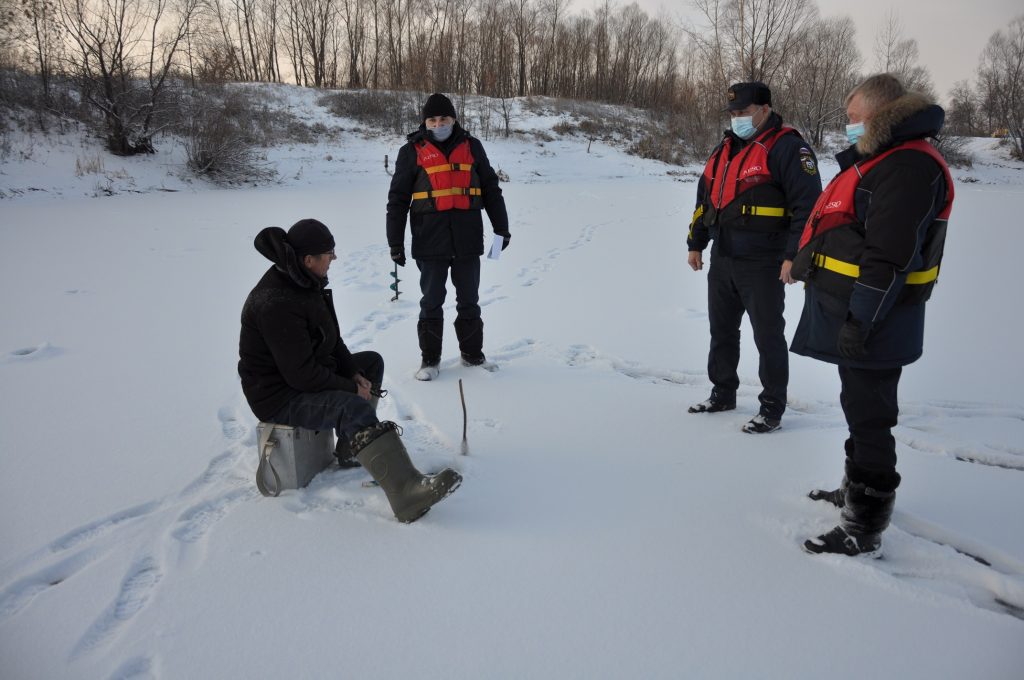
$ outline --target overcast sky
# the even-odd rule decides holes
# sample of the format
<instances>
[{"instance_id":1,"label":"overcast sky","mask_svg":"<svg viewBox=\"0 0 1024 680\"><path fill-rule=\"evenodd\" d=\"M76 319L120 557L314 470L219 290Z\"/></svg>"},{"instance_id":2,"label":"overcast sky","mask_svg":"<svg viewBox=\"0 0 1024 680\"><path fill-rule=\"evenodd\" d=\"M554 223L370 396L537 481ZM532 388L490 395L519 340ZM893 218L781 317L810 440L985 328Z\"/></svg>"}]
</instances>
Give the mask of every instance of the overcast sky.
<instances>
[{"instance_id":1,"label":"overcast sky","mask_svg":"<svg viewBox=\"0 0 1024 680\"><path fill-rule=\"evenodd\" d=\"M920 63L928 68L940 98L944 100L955 81L973 79L981 52L992 34L1003 28L1013 19L1024 14L1024 3L1018 0L903 0L894 3L890 0L815 0L823 17L849 15L856 24L858 42L866 71L873 67L874 36L884 25L890 8L896 9L903 25L905 37L918 40ZM654 16L662 7L671 14L694 20L698 18L688 0L637 0L639 5ZM570 6L573 11L595 6L596 0L574 0ZM619 0L620 5L628 4L623 0Z\"/></svg>"}]
</instances>

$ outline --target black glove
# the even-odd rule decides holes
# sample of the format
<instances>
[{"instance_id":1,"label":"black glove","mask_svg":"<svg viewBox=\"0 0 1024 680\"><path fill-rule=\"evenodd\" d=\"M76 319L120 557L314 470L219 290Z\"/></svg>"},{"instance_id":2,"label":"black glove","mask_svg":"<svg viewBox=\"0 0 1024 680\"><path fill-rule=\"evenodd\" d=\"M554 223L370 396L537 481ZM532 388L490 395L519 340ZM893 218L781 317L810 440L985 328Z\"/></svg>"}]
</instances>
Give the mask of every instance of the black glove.
<instances>
[{"instance_id":1,"label":"black glove","mask_svg":"<svg viewBox=\"0 0 1024 680\"><path fill-rule=\"evenodd\" d=\"M857 318L848 316L838 335L837 347L840 355L845 358L856 359L866 356L867 352L865 344L870 332L870 327L865 328Z\"/></svg>"},{"instance_id":2,"label":"black glove","mask_svg":"<svg viewBox=\"0 0 1024 680\"><path fill-rule=\"evenodd\" d=\"M393 246L390 250L390 255L393 262L400 266L404 267L406 263L406 258L404 246Z\"/></svg>"},{"instance_id":3,"label":"black glove","mask_svg":"<svg viewBox=\"0 0 1024 680\"><path fill-rule=\"evenodd\" d=\"M511 237L509 232L505 231L504 232L496 231L495 234L503 237L502 250L503 252L507 248L510 242Z\"/></svg>"}]
</instances>

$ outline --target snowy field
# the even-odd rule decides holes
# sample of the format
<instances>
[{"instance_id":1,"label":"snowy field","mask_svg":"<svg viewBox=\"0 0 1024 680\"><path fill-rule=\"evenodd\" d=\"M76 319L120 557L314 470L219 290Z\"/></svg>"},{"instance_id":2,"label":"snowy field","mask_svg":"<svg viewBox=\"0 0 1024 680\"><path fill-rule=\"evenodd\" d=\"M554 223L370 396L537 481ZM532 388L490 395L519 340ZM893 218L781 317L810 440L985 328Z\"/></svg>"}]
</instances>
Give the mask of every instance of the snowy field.
<instances>
[{"instance_id":1,"label":"snowy field","mask_svg":"<svg viewBox=\"0 0 1024 680\"><path fill-rule=\"evenodd\" d=\"M1024 375L1019 268L1024 171L989 140L975 140L976 167L960 171L941 281L930 304L924 358L904 371L897 442L903 481L881 561L806 555L799 543L835 525L838 512L804 497L809 488L835 485L841 478L845 429L835 368L791 355L790 406L779 433L753 437L739 428L757 409L757 355L745 324L739 408L723 415L688 415L685 407L708 396L706 274L685 267L685 234L696 188L694 175L579 138L489 140L490 161L511 178L504 186L513 239L499 262L484 261L481 290L487 355L502 366L496 374L461 367L450 323L439 381L418 383L416 267L401 269L403 296L393 304L383 220L388 182L382 156L394 158L401 139L349 135L335 143L272 150L282 180L272 186L225 189L181 178L181 152L165 141L153 159L105 157L75 135L51 142L23 138L0 166L0 527L0 677L5 678L782 678L1022 678L1024 659ZM375 349L388 363L381 417L398 421L415 462L425 470L453 464L466 476L460 490L414 525L396 523L381 491L362 487L365 471L329 469L305 489L263 499L255 488L255 425L235 373L241 302L269 264L251 246L259 228L318 217L334 230L339 258L329 271L344 337L352 350ZM458 456L462 422L457 379L465 380L471 455ZM796 285L787 289L787 336L795 328L804 294ZM293 91L293 105L327 120L306 92ZM75 176L75 162L100 157L104 172ZM557 121L519 113L517 127L538 130Z\"/></svg>"}]
</instances>

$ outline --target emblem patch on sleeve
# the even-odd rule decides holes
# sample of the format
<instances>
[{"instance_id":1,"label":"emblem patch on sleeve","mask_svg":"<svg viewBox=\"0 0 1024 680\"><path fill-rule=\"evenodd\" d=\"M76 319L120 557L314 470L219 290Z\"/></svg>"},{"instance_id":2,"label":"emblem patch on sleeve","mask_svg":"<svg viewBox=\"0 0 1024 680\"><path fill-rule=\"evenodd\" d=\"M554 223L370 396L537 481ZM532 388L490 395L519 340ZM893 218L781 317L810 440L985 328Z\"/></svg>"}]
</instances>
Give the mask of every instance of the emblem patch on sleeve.
<instances>
[{"instance_id":1,"label":"emblem patch on sleeve","mask_svg":"<svg viewBox=\"0 0 1024 680\"><path fill-rule=\"evenodd\" d=\"M813 155L809 148L806 147L802 147L799 152L801 166L805 173L813 176L817 174L817 169L815 160Z\"/></svg>"}]
</instances>

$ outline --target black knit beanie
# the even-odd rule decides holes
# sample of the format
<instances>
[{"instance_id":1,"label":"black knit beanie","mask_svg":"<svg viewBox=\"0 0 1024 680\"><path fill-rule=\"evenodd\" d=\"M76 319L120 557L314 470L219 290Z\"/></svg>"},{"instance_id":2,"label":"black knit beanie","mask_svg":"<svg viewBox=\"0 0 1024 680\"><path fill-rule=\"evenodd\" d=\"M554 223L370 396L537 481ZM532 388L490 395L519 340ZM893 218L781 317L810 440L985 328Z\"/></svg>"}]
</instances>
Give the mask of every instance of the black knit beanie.
<instances>
[{"instance_id":1,"label":"black knit beanie","mask_svg":"<svg viewBox=\"0 0 1024 680\"><path fill-rule=\"evenodd\" d=\"M453 118L457 118L456 112L453 104L449 98L440 93L433 93L427 100L422 109L422 120L432 117L439 116L449 116Z\"/></svg>"},{"instance_id":2,"label":"black knit beanie","mask_svg":"<svg viewBox=\"0 0 1024 680\"><path fill-rule=\"evenodd\" d=\"M295 252L300 258L306 255L317 255L325 253L335 248L335 240L327 227L319 221L314 219L303 219L291 226L287 233L287 240Z\"/></svg>"}]
</instances>

